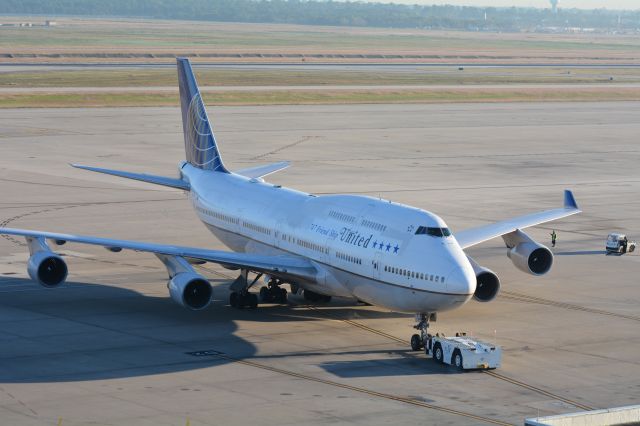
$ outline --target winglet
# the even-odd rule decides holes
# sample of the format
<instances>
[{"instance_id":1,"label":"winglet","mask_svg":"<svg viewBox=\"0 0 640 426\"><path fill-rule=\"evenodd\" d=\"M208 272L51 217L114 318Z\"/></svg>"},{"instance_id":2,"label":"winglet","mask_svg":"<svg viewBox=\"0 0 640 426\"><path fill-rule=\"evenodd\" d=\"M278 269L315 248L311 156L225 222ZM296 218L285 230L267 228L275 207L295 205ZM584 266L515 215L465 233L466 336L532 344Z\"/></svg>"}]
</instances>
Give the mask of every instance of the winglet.
<instances>
[{"instance_id":1,"label":"winglet","mask_svg":"<svg viewBox=\"0 0 640 426\"><path fill-rule=\"evenodd\" d=\"M564 193L564 208L567 209L579 209L579 208L576 202L573 194L571 190L565 190Z\"/></svg>"}]
</instances>

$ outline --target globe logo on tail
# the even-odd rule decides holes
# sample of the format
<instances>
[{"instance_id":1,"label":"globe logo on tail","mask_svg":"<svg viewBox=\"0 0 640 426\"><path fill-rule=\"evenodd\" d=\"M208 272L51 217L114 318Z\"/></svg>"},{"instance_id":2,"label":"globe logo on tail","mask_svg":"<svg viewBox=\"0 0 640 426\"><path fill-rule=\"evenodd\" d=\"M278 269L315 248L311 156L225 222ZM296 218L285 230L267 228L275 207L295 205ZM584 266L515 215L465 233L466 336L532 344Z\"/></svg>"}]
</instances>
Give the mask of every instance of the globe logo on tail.
<instances>
[{"instance_id":1,"label":"globe logo on tail","mask_svg":"<svg viewBox=\"0 0 640 426\"><path fill-rule=\"evenodd\" d=\"M200 168L210 170L215 170L221 166L221 163L215 140L200 93L199 92L194 94L189 105L187 116L188 122L185 142L186 146L187 160L192 164Z\"/></svg>"}]
</instances>

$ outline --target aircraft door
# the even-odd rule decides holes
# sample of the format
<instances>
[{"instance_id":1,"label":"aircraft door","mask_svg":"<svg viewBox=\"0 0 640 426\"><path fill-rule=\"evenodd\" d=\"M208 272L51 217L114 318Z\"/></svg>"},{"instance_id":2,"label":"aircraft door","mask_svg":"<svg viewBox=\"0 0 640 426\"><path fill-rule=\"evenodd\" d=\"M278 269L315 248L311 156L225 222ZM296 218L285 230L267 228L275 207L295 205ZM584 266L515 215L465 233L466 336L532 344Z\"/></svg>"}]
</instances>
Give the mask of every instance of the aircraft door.
<instances>
[{"instance_id":1,"label":"aircraft door","mask_svg":"<svg viewBox=\"0 0 640 426\"><path fill-rule=\"evenodd\" d=\"M287 246L286 245L284 239L286 236L286 231L284 228L284 222L285 222L283 218L281 218L276 221L276 226L274 231L275 241L275 246L279 248L283 248Z\"/></svg>"},{"instance_id":2,"label":"aircraft door","mask_svg":"<svg viewBox=\"0 0 640 426\"><path fill-rule=\"evenodd\" d=\"M383 268L382 261L382 253L379 251L375 251L374 257L373 258L371 268L372 266L372 277L375 279L380 279L381 275L381 269Z\"/></svg>"}]
</instances>

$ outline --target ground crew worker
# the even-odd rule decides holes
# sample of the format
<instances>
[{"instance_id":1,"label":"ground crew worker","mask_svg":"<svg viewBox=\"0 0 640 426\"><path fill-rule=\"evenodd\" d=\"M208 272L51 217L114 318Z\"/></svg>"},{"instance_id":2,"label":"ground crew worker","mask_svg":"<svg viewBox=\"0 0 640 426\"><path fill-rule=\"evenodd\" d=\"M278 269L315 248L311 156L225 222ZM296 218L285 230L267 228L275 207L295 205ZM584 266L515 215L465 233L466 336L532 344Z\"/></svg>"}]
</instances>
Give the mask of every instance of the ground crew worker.
<instances>
[{"instance_id":1,"label":"ground crew worker","mask_svg":"<svg viewBox=\"0 0 640 426\"><path fill-rule=\"evenodd\" d=\"M557 235L554 229L553 231L552 229L551 238L552 247L555 247L556 243Z\"/></svg>"}]
</instances>

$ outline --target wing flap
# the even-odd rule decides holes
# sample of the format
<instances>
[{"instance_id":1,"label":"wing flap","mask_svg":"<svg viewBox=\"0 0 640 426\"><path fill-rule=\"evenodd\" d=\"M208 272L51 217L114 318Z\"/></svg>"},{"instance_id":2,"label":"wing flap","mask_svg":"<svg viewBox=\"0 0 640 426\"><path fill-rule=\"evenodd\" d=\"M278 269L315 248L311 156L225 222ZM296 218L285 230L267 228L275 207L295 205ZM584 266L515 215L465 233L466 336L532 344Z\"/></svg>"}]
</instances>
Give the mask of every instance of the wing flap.
<instances>
[{"instance_id":1,"label":"wing flap","mask_svg":"<svg viewBox=\"0 0 640 426\"><path fill-rule=\"evenodd\" d=\"M462 231L455 234L455 238L463 249L518 230L570 216L581 212L571 191L565 189L564 198L564 207L530 214Z\"/></svg>"}]
</instances>

